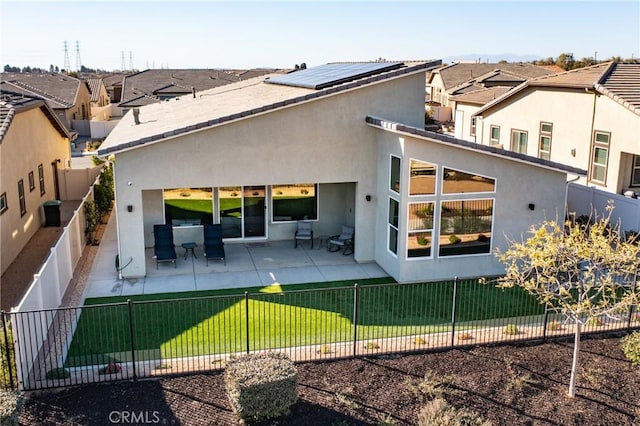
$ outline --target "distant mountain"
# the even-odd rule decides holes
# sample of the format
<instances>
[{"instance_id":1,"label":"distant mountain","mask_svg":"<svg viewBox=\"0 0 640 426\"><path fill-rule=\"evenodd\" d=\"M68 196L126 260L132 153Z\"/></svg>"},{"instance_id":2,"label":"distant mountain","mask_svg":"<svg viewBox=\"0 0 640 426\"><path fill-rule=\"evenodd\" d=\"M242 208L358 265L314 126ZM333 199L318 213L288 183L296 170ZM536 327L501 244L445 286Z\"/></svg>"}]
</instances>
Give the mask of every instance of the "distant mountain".
<instances>
[{"instance_id":1,"label":"distant mountain","mask_svg":"<svg viewBox=\"0 0 640 426\"><path fill-rule=\"evenodd\" d=\"M459 55L444 57L442 59L443 64L454 62L470 62L493 63L497 63L504 60L511 63L514 62L530 62L536 60L544 59L543 57L528 54L520 55L511 53L493 54L478 54L472 53L470 54Z\"/></svg>"}]
</instances>

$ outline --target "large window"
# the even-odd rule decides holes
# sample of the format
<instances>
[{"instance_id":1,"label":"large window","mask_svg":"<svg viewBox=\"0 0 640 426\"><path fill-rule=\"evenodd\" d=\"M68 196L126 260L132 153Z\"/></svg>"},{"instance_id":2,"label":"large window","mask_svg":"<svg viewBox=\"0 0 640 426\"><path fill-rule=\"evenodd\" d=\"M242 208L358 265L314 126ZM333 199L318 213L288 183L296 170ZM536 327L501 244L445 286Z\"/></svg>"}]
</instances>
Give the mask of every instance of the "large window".
<instances>
[{"instance_id":1,"label":"large window","mask_svg":"<svg viewBox=\"0 0 640 426\"><path fill-rule=\"evenodd\" d=\"M410 181L409 185L410 195L414 196L417 195L431 195L435 194L436 176L436 166L432 164L412 159L410 162Z\"/></svg>"},{"instance_id":2,"label":"large window","mask_svg":"<svg viewBox=\"0 0 640 426\"><path fill-rule=\"evenodd\" d=\"M442 180L443 181L442 192L444 194L474 193L491 192L495 192L495 179L479 175L450 168L444 168Z\"/></svg>"},{"instance_id":3,"label":"large window","mask_svg":"<svg viewBox=\"0 0 640 426\"><path fill-rule=\"evenodd\" d=\"M45 194L45 188L44 173L43 166L41 163L38 167L39 182L40 190L40 194L41 196Z\"/></svg>"},{"instance_id":4,"label":"large window","mask_svg":"<svg viewBox=\"0 0 640 426\"><path fill-rule=\"evenodd\" d=\"M594 136L594 140L592 150L592 157L590 173L590 181L605 184L606 182L608 156L610 137L610 133L595 131Z\"/></svg>"},{"instance_id":5,"label":"large window","mask_svg":"<svg viewBox=\"0 0 640 426\"><path fill-rule=\"evenodd\" d=\"M540 125L539 153L538 154L539 158L546 160L550 160L550 156L552 135L552 123L541 122Z\"/></svg>"},{"instance_id":6,"label":"large window","mask_svg":"<svg viewBox=\"0 0 640 426\"><path fill-rule=\"evenodd\" d=\"M398 219L399 211L399 202L393 198L389 198L389 210L388 225L389 232L388 239L388 248L392 253L397 255L399 218Z\"/></svg>"},{"instance_id":7,"label":"large window","mask_svg":"<svg viewBox=\"0 0 640 426\"><path fill-rule=\"evenodd\" d=\"M200 225L206 223L213 223L213 205L212 188L173 188L171 189L164 189L163 194L164 198L165 218L165 223L175 225L173 226Z\"/></svg>"},{"instance_id":8,"label":"large window","mask_svg":"<svg viewBox=\"0 0 640 426\"><path fill-rule=\"evenodd\" d=\"M298 184L274 185L271 187L272 199L272 218L274 222L306 220L318 220L318 209L317 184L308 183Z\"/></svg>"},{"instance_id":9,"label":"large window","mask_svg":"<svg viewBox=\"0 0 640 426\"><path fill-rule=\"evenodd\" d=\"M431 257L432 234L434 219L434 202L420 202L418 203L409 203L407 244L407 257Z\"/></svg>"},{"instance_id":10,"label":"large window","mask_svg":"<svg viewBox=\"0 0 640 426\"><path fill-rule=\"evenodd\" d=\"M449 256L490 253L493 217L493 199L478 199L476 200L465 200L445 201L441 202L439 248L439 256Z\"/></svg>"},{"instance_id":11,"label":"large window","mask_svg":"<svg viewBox=\"0 0 640 426\"><path fill-rule=\"evenodd\" d=\"M391 156L390 171L390 189L398 194L400 191L400 169L401 167L400 158L395 156Z\"/></svg>"},{"instance_id":12,"label":"large window","mask_svg":"<svg viewBox=\"0 0 640 426\"><path fill-rule=\"evenodd\" d=\"M519 130L512 130L511 135L511 151L517 152L523 154L527 154L527 132Z\"/></svg>"},{"instance_id":13,"label":"large window","mask_svg":"<svg viewBox=\"0 0 640 426\"><path fill-rule=\"evenodd\" d=\"M631 182L630 186L635 187L640 186L640 155L634 155L633 160L632 173L631 178Z\"/></svg>"},{"instance_id":14,"label":"large window","mask_svg":"<svg viewBox=\"0 0 640 426\"><path fill-rule=\"evenodd\" d=\"M490 144L492 145L496 145L500 143L500 127L498 126L494 125L490 126Z\"/></svg>"},{"instance_id":15,"label":"large window","mask_svg":"<svg viewBox=\"0 0 640 426\"><path fill-rule=\"evenodd\" d=\"M8 210L6 192L0 195L0 214L2 214L6 211Z\"/></svg>"},{"instance_id":16,"label":"large window","mask_svg":"<svg viewBox=\"0 0 640 426\"><path fill-rule=\"evenodd\" d=\"M24 183L22 179L21 178L18 182L18 193L19 199L20 213L23 217L26 213L26 204L24 188Z\"/></svg>"}]
</instances>

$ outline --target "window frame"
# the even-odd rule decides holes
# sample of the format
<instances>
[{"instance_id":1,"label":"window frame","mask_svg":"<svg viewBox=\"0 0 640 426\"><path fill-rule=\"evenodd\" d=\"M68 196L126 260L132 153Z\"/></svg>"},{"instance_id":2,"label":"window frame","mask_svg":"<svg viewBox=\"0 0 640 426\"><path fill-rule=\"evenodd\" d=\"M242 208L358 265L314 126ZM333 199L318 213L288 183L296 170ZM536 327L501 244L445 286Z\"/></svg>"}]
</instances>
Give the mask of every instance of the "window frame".
<instances>
[{"instance_id":1,"label":"window frame","mask_svg":"<svg viewBox=\"0 0 640 426\"><path fill-rule=\"evenodd\" d=\"M598 130L594 130L593 135L589 168L589 181L599 185L605 186L607 181L608 167L608 163L610 150L611 132L607 132ZM601 180L594 179L594 166L603 167L604 171L604 178L601 182ZM595 160L596 153L598 149L605 150L605 160L604 164L596 163ZM607 139L607 142L601 142L597 141L597 135L606 135Z\"/></svg>"},{"instance_id":2,"label":"window frame","mask_svg":"<svg viewBox=\"0 0 640 426\"><path fill-rule=\"evenodd\" d=\"M26 201L24 189L24 182L21 178L18 182L18 198L20 210L20 214L22 218L27 212L26 209Z\"/></svg>"},{"instance_id":3,"label":"window frame","mask_svg":"<svg viewBox=\"0 0 640 426\"><path fill-rule=\"evenodd\" d=\"M541 120L539 128L539 138L538 153L538 157L545 160L550 160L551 156L552 141L553 127L553 123L549 122L542 122ZM548 137L549 143L548 150L546 151L543 150L543 139ZM547 131L543 130L543 126L551 126L551 130ZM546 159L544 155L544 154L546 154Z\"/></svg>"},{"instance_id":4,"label":"window frame","mask_svg":"<svg viewBox=\"0 0 640 426\"><path fill-rule=\"evenodd\" d=\"M526 155L528 147L528 132L524 130L516 129L511 129L510 150L514 152L520 153ZM524 147L524 152L517 150L514 149L514 135L516 134L523 135L525 136ZM518 139L518 144L521 144L520 137Z\"/></svg>"},{"instance_id":5,"label":"window frame","mask_svg":"<svg viewBox=\"0 0 640 426\"><path fill-rule=\"evenodd\" d=\"M476 129L477 123L476 116L472 116L470 120L470 136L476 136Z\"/></svg>"},{"instance_id":6,"label":"window frame","mask_svg":"<svg viewBox=\"0 0 640 426\"><path fill-rule=\"evenodd\" d=\"M640 187L640 155L635 155L634 153L632 160L632 164L630 182L630 187ZM634 178L636 170L638 173L638 180L634 182Z\"/></svg>"},{"instance_id":7,"label":"window frame","mask_svg":"<svg viewBox=\"0 0 640 426\"><path fill-rule=\"evenodd\" d=\"M500 143L500 126L495 125L491 125L490 128L490 145L499 145ZM496 130L497 130L498 134L498 137L496 138L493 137L493 131Z\"/></svg>"},{"instance_id":8,"label":"window frame","mask_svg":"<svg viewBox=\"0 0 640 426\"><path fill-rule=\"evenodd\" d=\"M448 198L439 200L438 213L438 244L437 249L438 253L437 258L448 258L464 256L483 256L492 255L494 238L493 238L495 227L496 201L496 197L490 197L486 198ZM450 202L480 202L483 201L491 201L491 232L490 230L491 235L489 238L488 250L476 253L467 253L443 255L442 252L442 248L447 246L450 244L441 245L439 240L443 237L442 228L442 224L443 204ZM446 235L456 235L455 234L443 234Z\"/></svg>"},{"instance_id":9,"label":"window frame","mask_svg":"<svg viewBox=\"0 0 640 426\"><path fill-rule=\"evenodd\" d=\"M0 196L0 215L4 214L8 209L8 206L6 192L3 192Z\"/></svg>"},{"instance_id":10,"label":"window frame","mask_svg":"<svg viewBox=\"0 0 640 426\"><path fill-rule=\"evenodd\" d=\"M319 221L319 213L320 209L319 202L319 183L301 183L299 184L283 184L267 185L269 192L271 196L269 201L271 209L270 218L271 223L279 223L296 222L300 220L315 222ZM275 190L274 192L274 187L283 186L291 186L294 185L314 185L315 213L315 218L304 218L296 219L298 218L284 219L276 219L276 211L274 203L275 199L274 198Z\"/></svg>"},{"instance_id":11,"label":"window frame","mask_svg":"<svg viewBox=\"0 0 640 426\"><path fill-rule=\"evenodd\" d=\"M435 196L438 192L438 183L439 179L438 170L439 166L436 164L414 158L409 158L409 168L408 191L408 195L410 198L421 197L430 197ZM433 193L413 194L411 189L412 179L412 163L414 161L423 163L434 167L434 184Z\"/></svg>"},{"instance_id":12,"label":"window frame","mask_svg":"<svg viewBox=\"0 0 640 426\"><path fill-rule=\"evenodd\" d=\"M437 214L437 202L434 198L429 200L421 201L412 201L407 204L407 218L406 247L405 260L410 261L428 259L434 259L434 252L436 247L434 239L434 230ZM426 227L418 229L410 229L411 220L410 215L412 210L411 207L412 204L430 204L432 211L431 228ZM413 233L414 234L424 234L429 233L430 242L429 247L429 254L425 256L416 255L410 257L409 252L410 246L409 241Z\"/></svg>"},{"instance_id":13,"label":"window frame","mask_svg":"<svg viewBox=\"0 0 640 426\"><path fill-rule=\"evenodd\" d=\"M35 189L34 172L32 171L30 171L28 175L29 191L31 192Z\"/></svg>"},{"instance_id":14,"label":"window frame","mask_svg":"<svg viewBox=\"0 0 640 426\"><path fill-rule=\"evenodd\" d=\"M41 196L45 194L46 192L44 176L44 172L43 165L39 163L38 170L39 178L40 194Z\"/></svg>"},{"instance_id":15,"label":"window frame","mask_svg":"<svg viewBox=\"0 0 640 426\"><path fill-rule=\"evenodd\" d=\"M457 169L449 166L442 165L442 170L443 170L441 178L439 179L440 183L440 188L439 195L448 197L449 196L456 196L478 194L495 194L497 190L497 179L494 177L486 176L464 170ZM474 176L479 176L479 177L493 180L493 191L473 192L444 192L444 184L445 174L447 169L467 174Z\"/></svg>"},{"instance_id":16,"label":"window frame","mask_svg":"<svg viewBox=\"0 0 640 426\"><path fill-rule=\"evenodd\" d=\"M400 201L392 197L389 197L388 210L387 233L387 251L397 258L398 254L400 235L399 229L400 229L399 223L400 211ZM391 240L392 230L395 231L395 251L391 250ZM392 202L395 202L396 209L395 216L395 225L392 221Z\"/></svg>"},{"instance_id":17,"label":"window frame","mask_svg":"<svg viewBox=\"0 0 640 426\"><path fill-rule=\"evenodd\" d=\"M389 171L389 190L396 194L400 195L401 187L402 165L401 158L395 155L391 154L390 156ZM397 175L398 180L397 181L397 189L394 189L394 181L393 183L394 175L394 159L397 159L398 172Z\"/></svg>"}]
</instances>

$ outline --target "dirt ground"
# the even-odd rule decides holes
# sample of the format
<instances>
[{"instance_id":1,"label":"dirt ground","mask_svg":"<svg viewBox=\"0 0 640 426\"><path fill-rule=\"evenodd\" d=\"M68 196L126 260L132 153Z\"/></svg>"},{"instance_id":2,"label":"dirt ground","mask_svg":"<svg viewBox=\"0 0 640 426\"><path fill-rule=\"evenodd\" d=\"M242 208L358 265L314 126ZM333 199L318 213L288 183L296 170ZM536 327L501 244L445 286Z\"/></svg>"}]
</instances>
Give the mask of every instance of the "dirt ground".
<instances>
[{"instance_id":1,"label":"dirt ground","mask_svg":"<svg viewBox=\"0 0 640 426\"><path fill-rule=\"evenodd\" d=\"M289 416L265 424L294 425L350 425L381 424L416 425L418 412L428 400L440 395L455 407L470 410L497 425L640 425L640 367L631 365L621 352L619 336L583 340L576 398L567 397L572 351L572 341L561 341L538 345L526 344L453 350L445 352L403 356L391 356L298 364L299 399ZM238 424L226 398L221 371L153 380L85 386L33 394L27 400L19 423L25 425L104 425L136 419L137 424L230 425Z\"/></svg>"}]
</instances>

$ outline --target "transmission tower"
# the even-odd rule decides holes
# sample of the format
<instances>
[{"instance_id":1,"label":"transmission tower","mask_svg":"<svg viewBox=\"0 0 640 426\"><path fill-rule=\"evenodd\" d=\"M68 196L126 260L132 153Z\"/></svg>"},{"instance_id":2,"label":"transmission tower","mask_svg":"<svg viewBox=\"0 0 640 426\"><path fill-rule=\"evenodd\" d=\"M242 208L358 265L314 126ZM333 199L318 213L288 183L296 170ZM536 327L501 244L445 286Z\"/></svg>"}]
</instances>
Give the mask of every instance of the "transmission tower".
<instances>
[{"instance_id":1,"label":"transmission tower","mask_svg":"<svg viewBox=\"0 0 640 426\"><path fill-rule=\"evenodd\" d=\"M66 39L64 42L64 68L65 72L69 73L71 71L70 68L70 63L68 51L68 45Z\"/></svg>"},{"instance_id":2,"label":"transmission tower","mask_svg":"<svg viewBox=\"0 0 640 426\"><path fill-rule=\"evenodd\" d=\"M134 67L133 69L133 64L132 53L133 52L129 51L129 70L133 71Z\"/></svg>"},{"instance_id":3,"label":"transmission tower","mask_svg":"<svg viewBox=\"0 0 640 426\"><path fill-rule=\"evenodd\" d=\"M124 51L121 51L121 71L125 71L126 69L125 56Z\"/></svg>"},{"instance_id":4,"label":"transmission tower","mask_svg":"<svg viewBox=\"0 0 640 426\"><path fill-rule=\"evenodd\" d=\"M82 63L81 65L80 48L79 41L77 41L75 42L76 50L76 70L78 73L81 69Z\"/></svg>"}]
</instances>

